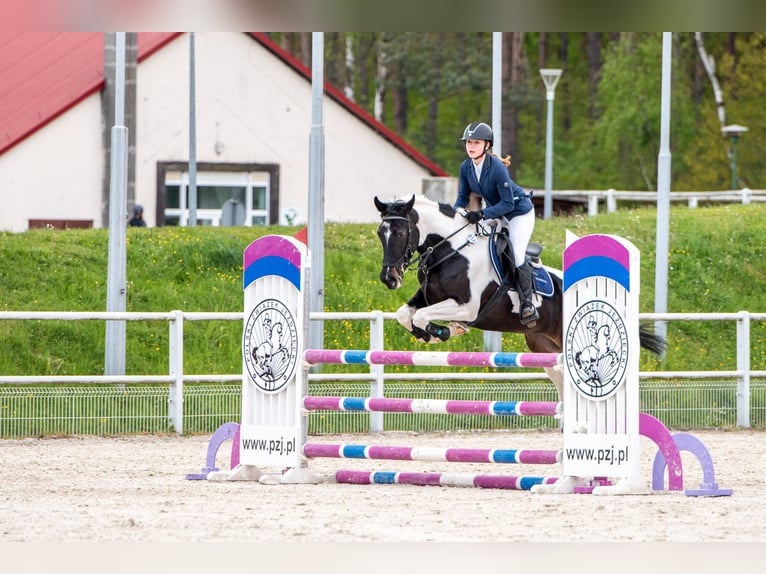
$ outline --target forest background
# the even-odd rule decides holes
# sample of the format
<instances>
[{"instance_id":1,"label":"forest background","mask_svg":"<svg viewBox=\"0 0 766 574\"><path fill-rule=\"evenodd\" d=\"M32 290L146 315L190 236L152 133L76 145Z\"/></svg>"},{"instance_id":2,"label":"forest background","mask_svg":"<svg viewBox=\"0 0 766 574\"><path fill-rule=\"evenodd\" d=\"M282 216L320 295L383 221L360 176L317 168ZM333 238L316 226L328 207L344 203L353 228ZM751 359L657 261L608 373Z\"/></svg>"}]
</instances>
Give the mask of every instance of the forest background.
<instances>
[{"instance_id":1,"label":"forest background","mask_svg":"<svg viewBox=\"0 0 766 574\"><path fill-rule=\"evenodd\" d=\"M524 187L542 189L544 184L547 105L539 68L559 68L564 70L555 91L553 141L554 190L626 190L657 191L657 159L660 143L662 34L657 32L504 32L502 46L502 149L494 151L512 156L511 177ZM492 122L492 33L405 32L327 32L324 36L325 79L453 176L465 155L459 140L465 126L472 121ZM725 125L738 124L749 128L736 145L737 188L764 189L766 182L760 164L766 144L763 128L766 112L766 32L675 33L672 42L672 88L670 143L672 158L671 191L723 190L732 188L732 142L720 131ZM309 67L311 63L311 33L270 33L279 44Z\"/></svg>"}]
</instances>

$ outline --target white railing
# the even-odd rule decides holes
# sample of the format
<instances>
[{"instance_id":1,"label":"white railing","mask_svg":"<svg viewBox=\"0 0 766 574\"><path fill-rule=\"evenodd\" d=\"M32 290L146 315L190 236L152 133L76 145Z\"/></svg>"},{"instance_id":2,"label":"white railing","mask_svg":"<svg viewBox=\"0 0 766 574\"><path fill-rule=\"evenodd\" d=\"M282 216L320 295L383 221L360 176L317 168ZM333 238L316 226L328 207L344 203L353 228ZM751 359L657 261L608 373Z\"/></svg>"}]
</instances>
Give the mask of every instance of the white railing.
<instances>
[{"instance_id":1,"label":"white railing","mask_svg":"<svg viewBox=\"0 0 766 574\"><path fill-rule=\"evenodd\" d=\"M36 375L22 376L0 375L0 384L104 384L153 383L169 385L168 415L175 432L183 434L183 383L226 382L240 382L243 374L188 374L184 372L183 359L184 321L208 321L212 320L243 321L243 312L185 312L176 310L168 312L56 312L8 311L0 312L0 320L37 320L80 321L84 320L153 321L167 321L169 325L168 375ZM766 313L741 312L733 313L641 313L639 319L658 322L679 321L736 321L736 368L732 370L694 371L652 371L639 373L640 379L702 379L718 377L737 379L737 427L750 427L750 382L752 378L766 378L766 370L751 370L750 341L750 325L752 321L766 321ZM547 380L543 372L475 372L385 373L383 365L370 365L369 372L361 373L309 374L309 381L369 381L371 385L371 396L383 396L384 381L409 380ZM372 311L368 312L310 312L310 320L368 320L370 324L370 349L384 350L383 329L385 320L396 320L396 314L392 312ZM382 413L370 413L370 429L375 432L382 430Z\"/></svg>"},{"instance_id":2,"label":"white railing","mask_svg":"<svg viewBox=\"0 0 766 574\"><path fill-rule=\"evenodd\" d=\"M617 201L625 201L641 203L657 203L658 193L653 191L620 191L612 189L606 190L555 190L551 192L553 199L579 201L587 203L589 216L596 216L599 212L599 206L602 202L606 204L606 211L610 213L617 210ZM749 204L753 202L766 202L766 190L753 190L746 188L741 190L719 191L687 191L669 192L670 202L686 202L690 208L696 208L700 202L708 202L715 203L720 202Z\"/></svg>"}]
</instances>

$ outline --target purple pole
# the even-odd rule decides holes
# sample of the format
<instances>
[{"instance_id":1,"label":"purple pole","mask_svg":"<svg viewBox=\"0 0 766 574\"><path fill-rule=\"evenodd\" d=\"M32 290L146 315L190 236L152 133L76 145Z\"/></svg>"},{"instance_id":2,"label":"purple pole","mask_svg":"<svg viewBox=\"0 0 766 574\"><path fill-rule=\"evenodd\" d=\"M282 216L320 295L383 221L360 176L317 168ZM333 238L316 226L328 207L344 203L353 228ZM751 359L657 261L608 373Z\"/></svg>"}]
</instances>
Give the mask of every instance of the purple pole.
<instances>
[{"instance_id":1,"label":"purple pole","mask_svg":"<svg viewBox=\"0 0 766 574\"><path fill-rule=\"evenodd\" d=\"M506 476L436 473L420 473L412 472L406 473L375 471L338 470L335 475L336 482L340 483L365 485L374 484L407 484L423 486L454 486L518 490L528 490L537 484L553 484L559 479L555 477Z\"/></svg>"},{"instance_id":2,"label":"purple pole","mask_svg":"<svg viewBox=\"0 0 766 574\"><path fill-rule=\"evenodd\" d=\"M481 415L498 416L555 416L561 412L561 403L551 402L517 401L478 401L380 398L306 396L303 402L304 408L311 410L385 412L446 414Z\"/></svg>"},{"instance_id":3,"label":"purple pole","mask_svg":"<svg viewBox=\"0 0 766 574\"><path fill-rule=\"evenodd\" d=\"M303 454L308 458L348 458L382 460L429 461L483 463L516 464L558 464L561 460L561 452L554 450L487 449L421 447L347 445L306 443L303 448Z\"/></svg>"},{"instance_id":4,"label":"purple pole","mask_svg":"<svg viewBox=\"0 0 766 574\"><path fill-rule=\"evenodd\" d=\"M552 367L560 363L561 355L557 353L508 353L462 352L390 351L340 350L316 350L310 349L305 351L304 356L305 361L310 364L362 364L444 366L505 367Z\"/></svg>"}]
</instances>

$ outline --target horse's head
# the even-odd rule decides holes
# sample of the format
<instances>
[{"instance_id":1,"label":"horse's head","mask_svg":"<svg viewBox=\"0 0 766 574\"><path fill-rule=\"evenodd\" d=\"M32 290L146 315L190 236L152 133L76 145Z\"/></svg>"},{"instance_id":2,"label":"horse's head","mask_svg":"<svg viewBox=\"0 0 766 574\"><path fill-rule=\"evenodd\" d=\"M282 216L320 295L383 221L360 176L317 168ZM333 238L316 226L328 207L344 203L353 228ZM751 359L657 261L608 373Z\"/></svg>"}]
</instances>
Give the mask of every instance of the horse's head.
<instances>
[{"instance_id":1,"label":"horse's head","mask_svg":"<svg viewBox=\"0 0 766 574\"><path fill-rule=\"evenodd\" d=\"M419 243L418 216L417 212L412 210L415 200L415 195L408 201L381 202L376 196L374 199L375 205L381 214L381 223L377 232L383 248L383 260L380 280L390 289L396 289L401 287L404 274Z\"/></svg>"}]
</instances>

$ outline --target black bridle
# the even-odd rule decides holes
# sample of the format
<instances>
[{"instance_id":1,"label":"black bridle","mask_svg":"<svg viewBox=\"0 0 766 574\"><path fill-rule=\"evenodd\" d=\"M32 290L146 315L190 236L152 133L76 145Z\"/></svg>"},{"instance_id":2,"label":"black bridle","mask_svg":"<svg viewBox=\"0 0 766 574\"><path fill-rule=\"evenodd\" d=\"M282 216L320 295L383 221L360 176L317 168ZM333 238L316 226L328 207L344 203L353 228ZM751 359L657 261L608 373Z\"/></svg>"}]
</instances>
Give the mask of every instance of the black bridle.
<instances>
[{"instance_id":1,"label":"black bridle","mask_svg":"<svg viewBox=\"0 0 766 574\"><path fill-rule=\"evenodd\" d=\"M384 258L383 267L401 269L402 277L407 269L413 265L417 264L417 269L427 275L431 270L448 259L467 246L476 242L476 235L472 234L468 237L464 243L440 259L429 264L428 259L437 248L446 243L453 237L471 224L467 223L456 230L435 244L426 248L415 257L415 249L420 250L420 246L412 247L412 221L410 217L395 215L390 215L386 216L382 216L382 221L399 220L407 221L407 239L404 253L393 262L387 262Z\"/></svg>"},{"instance_id":2,"label":"black bridle","mask_svg":"<svg viewBox=\"0 0 766 574\"><path fill-rule=\"evenodd\" d=\"M401 269L402 276L409 266L410 266L413 254L412 244L412 220L408 217L392 215L382 217L383 222L394 220L402 220L407 221L407 233L406 246L403 254L393 262L387 262L384 257L383 267Z\"/></svg>"}]
</instances>

